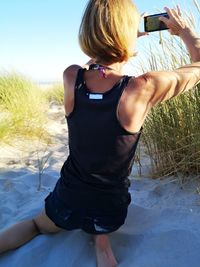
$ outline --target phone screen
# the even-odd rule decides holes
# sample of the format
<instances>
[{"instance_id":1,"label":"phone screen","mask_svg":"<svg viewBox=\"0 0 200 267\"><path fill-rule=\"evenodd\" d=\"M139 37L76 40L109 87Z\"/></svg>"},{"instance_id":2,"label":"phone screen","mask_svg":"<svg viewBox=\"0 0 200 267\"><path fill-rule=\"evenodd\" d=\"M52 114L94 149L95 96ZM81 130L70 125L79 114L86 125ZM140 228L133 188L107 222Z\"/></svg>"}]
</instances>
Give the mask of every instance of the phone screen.
<instances>
[{"instance_id":1,"label":"phone screen","mask_svg":"<svg viewBox=\"0 0 200 267\"><path fill-rule=\"evenodd\" d=\"M144 17L144 26L145 32L149 32L165 30L169 28L163 23L163 22L158 19L158 18L162 16L168 18L169 18L168 14L166 13L158 13L160 14L156 14Z\"/></svg>"}]
</instances>

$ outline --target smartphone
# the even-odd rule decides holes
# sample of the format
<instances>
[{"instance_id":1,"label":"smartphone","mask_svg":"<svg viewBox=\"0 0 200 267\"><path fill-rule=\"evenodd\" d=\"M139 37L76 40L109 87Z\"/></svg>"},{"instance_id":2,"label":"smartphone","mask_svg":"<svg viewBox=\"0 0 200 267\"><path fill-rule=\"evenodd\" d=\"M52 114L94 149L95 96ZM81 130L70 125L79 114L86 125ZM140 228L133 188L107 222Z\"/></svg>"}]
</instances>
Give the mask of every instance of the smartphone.
<instances>
[{"instance_id":1,"label":"smartphone","mask_svg":"<svg viewBox=\"0 0 200 267\"><path fill-rule=\"evenodd\" d=\"M147 16L144 17L144 28L145 32L151 32L165 30L169 28L163 23L163 22L158 19L158 18L162 16L163 17L169 18L168 14L166 13L158 13L160 14L156 14Z\"/></svg>"}]
</instances>

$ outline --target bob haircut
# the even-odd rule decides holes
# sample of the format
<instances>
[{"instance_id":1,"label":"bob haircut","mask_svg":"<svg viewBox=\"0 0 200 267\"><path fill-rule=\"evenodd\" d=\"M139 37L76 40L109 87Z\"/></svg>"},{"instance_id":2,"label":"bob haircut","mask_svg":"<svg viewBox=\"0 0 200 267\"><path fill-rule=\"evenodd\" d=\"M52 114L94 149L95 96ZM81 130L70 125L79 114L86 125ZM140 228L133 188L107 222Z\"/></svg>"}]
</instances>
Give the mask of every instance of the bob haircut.
<instances>
[{"instance_id":1,"label":"bob haircut","mask_svg":"<svg viewBox=\"0 0 200 267\"><path fill-rule=\"evenodd\" d=\"M133 52L134 47L134 39L137 35L138 26L139 22L139 15L137 11L136 7L131 0L89 0L84 13L80 27L79 32L79 40L80 46L83 52L91 58L97 60L95 61L99 63L110 64L118 62L126 61L137 54Z\"/></svg>"}]
</instances>

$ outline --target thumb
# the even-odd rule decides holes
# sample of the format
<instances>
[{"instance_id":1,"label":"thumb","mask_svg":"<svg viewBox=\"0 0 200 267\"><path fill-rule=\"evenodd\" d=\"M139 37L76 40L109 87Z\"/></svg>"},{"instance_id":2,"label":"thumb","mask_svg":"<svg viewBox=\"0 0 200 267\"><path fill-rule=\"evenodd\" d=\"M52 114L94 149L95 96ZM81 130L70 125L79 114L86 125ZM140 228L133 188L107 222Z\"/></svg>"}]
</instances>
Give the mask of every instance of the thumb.
<instances>
[{"instance_id":1,"label":"thumb","mask_svg":"<svg viewBox=\"0 0 200 267\"><path fill-rule=\"evenodd\" d=\"M161 16L162 17L157 18L160 20L158 21L161 21L167 25L168 26L169 19L166 18Z\"/></svg>"}]
</instances>

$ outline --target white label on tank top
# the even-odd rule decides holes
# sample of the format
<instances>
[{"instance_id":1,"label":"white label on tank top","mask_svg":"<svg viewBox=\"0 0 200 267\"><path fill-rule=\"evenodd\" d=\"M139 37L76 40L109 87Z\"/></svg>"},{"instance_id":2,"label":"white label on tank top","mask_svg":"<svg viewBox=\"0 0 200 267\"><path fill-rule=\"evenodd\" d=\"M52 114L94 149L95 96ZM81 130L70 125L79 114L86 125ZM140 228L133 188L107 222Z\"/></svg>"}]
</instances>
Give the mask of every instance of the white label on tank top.
<instances>
[{"instance_id":1,"label":"white label on tank top","mask_svg":"<svg viewBox=\"0 0 200 267\"><path fill-rule=\"evenodd\" d=\"M94 99L99 100L103 99L103 94L91 94L90 92L89 97L89 99Z\"/></svg>"}]
</instances>

